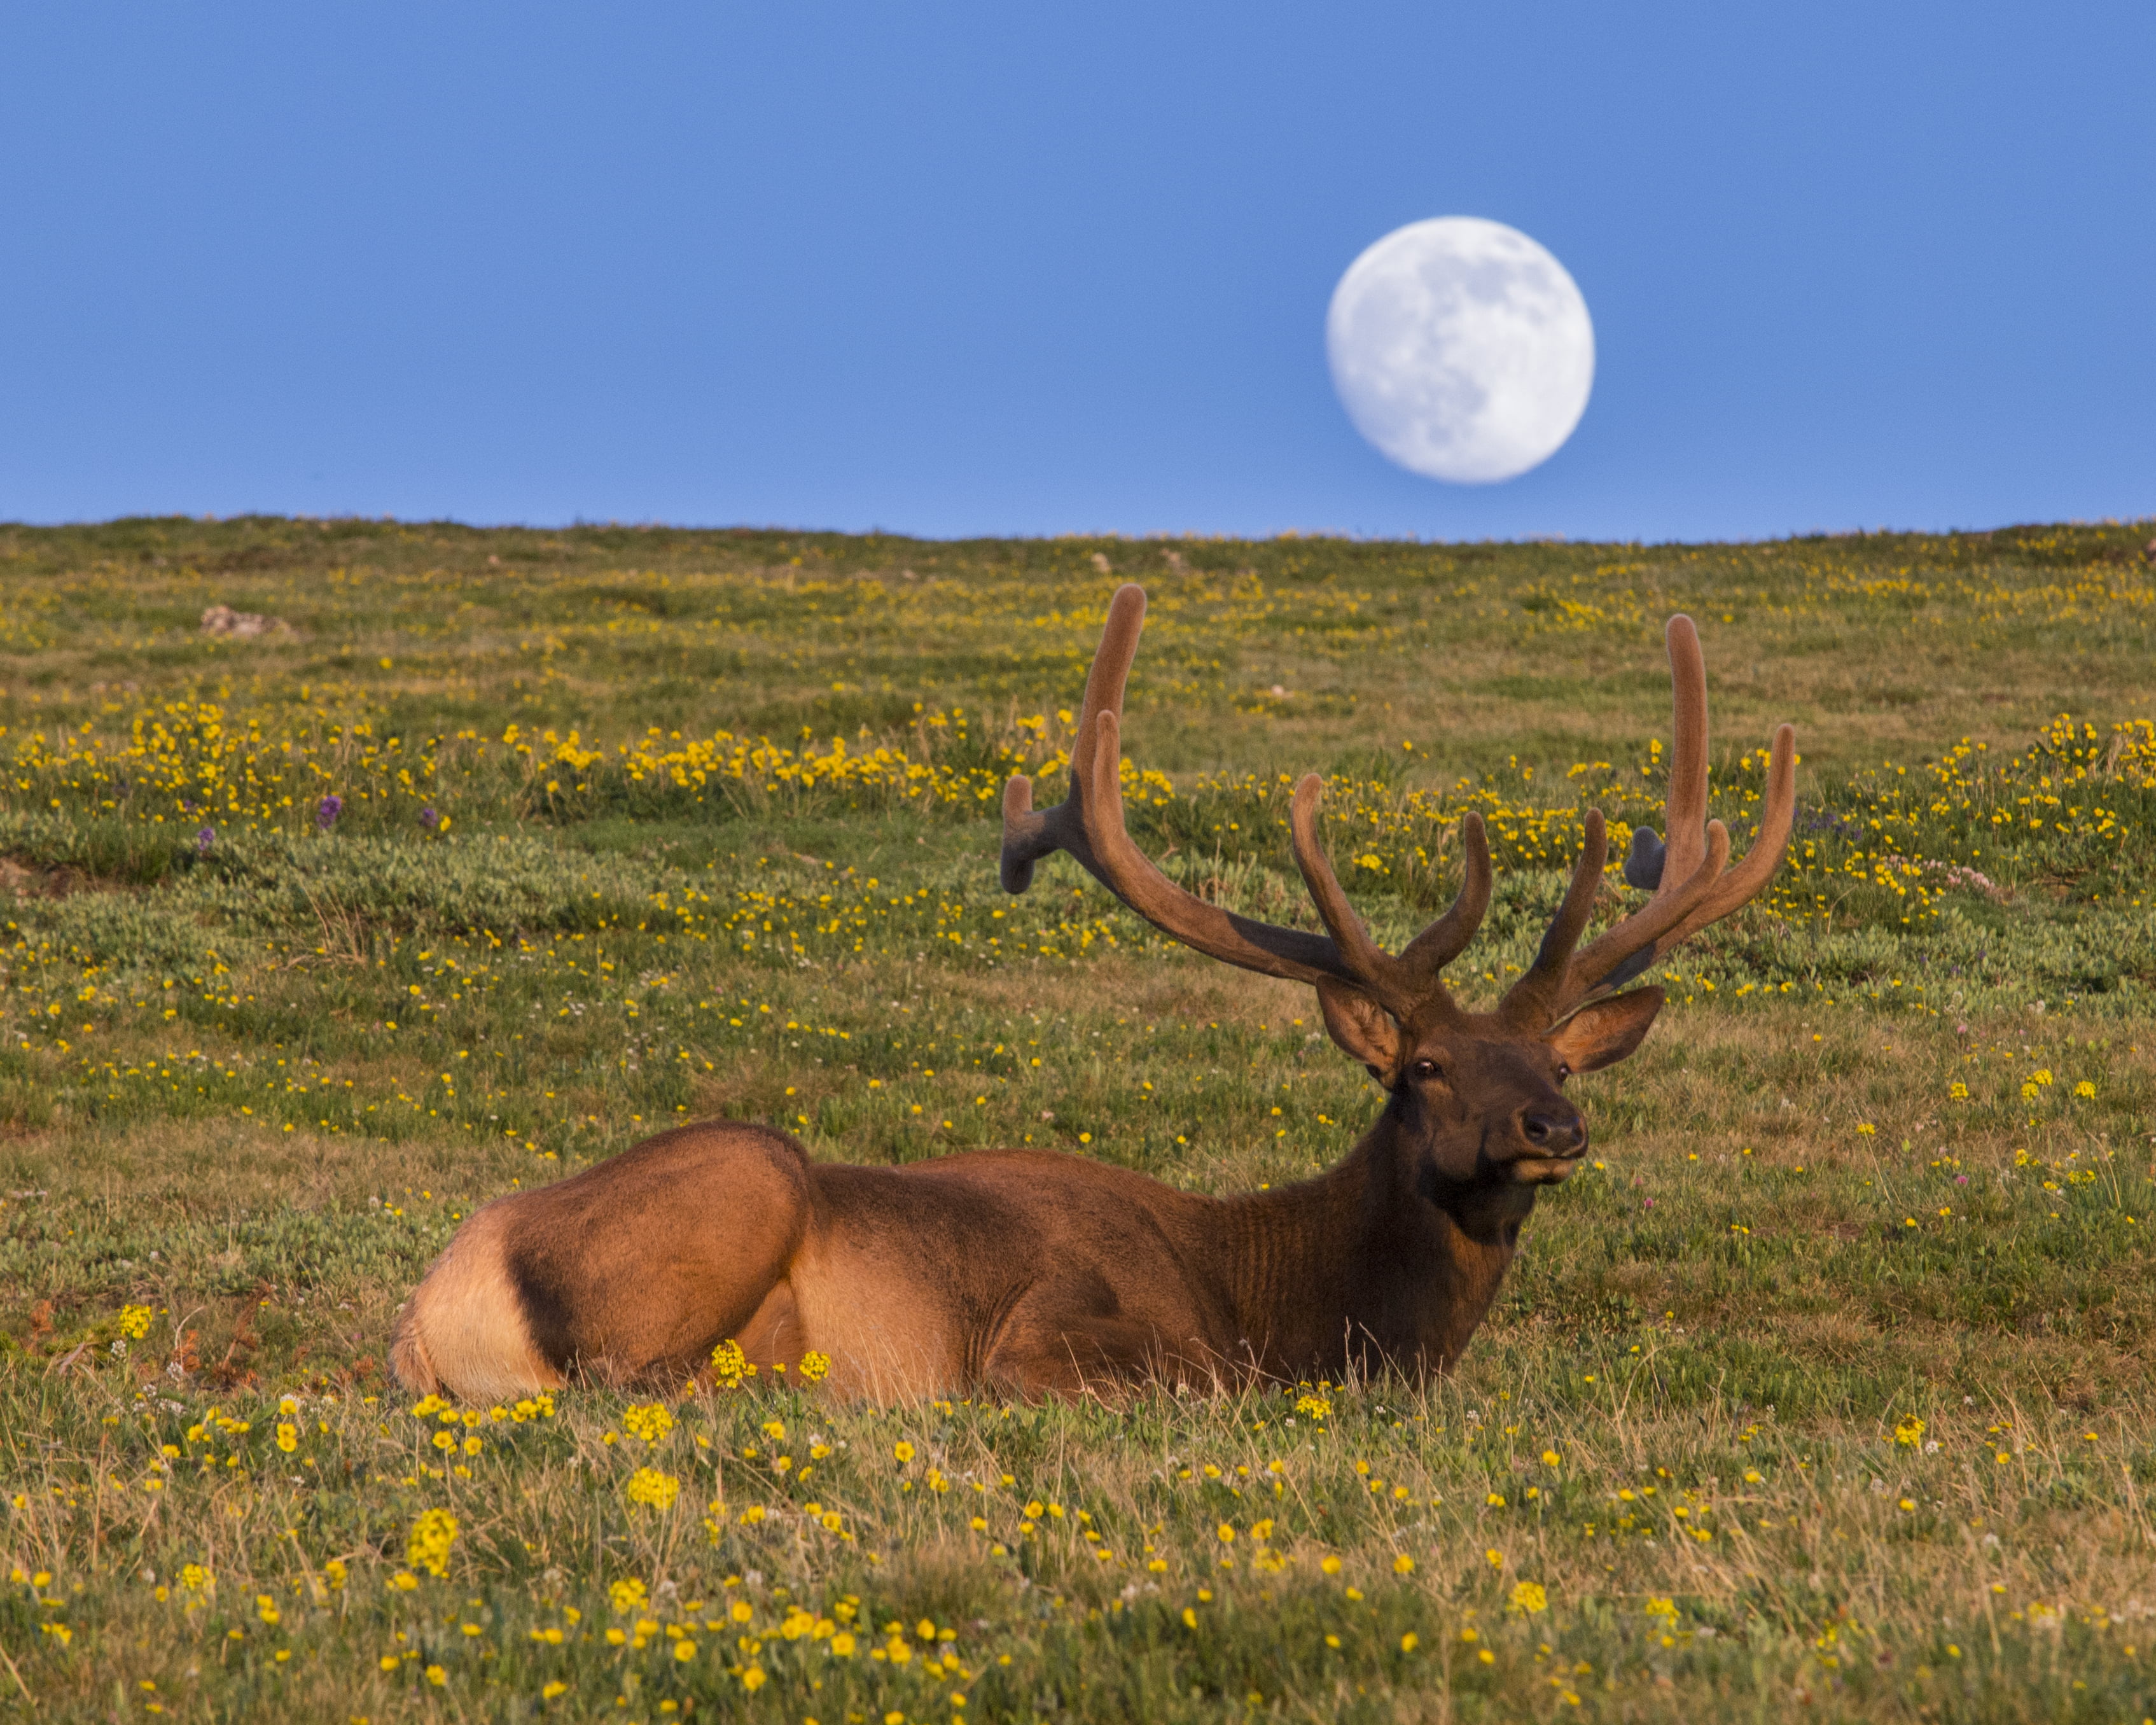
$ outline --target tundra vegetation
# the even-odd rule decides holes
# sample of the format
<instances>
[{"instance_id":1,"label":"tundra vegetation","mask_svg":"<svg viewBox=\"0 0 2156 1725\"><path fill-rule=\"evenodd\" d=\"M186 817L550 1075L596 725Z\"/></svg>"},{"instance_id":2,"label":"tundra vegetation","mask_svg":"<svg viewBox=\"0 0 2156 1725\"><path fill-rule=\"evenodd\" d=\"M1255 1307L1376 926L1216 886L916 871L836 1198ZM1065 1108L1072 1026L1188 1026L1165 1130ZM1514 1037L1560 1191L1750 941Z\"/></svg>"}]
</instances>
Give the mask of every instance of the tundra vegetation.
<instances>
[{"instance_id":1,"label":"tundra vegetation","mask_svg":"<svg viewBox=\"0 0 2156 1725\"><path fill-rule=\"evenodd\" d=\"M1685 1718L2143 1719L2156 1687L2150 1229L2156 1226L2156 595L2141 525L1688 547L1084 539L935 544L884 536L172 519L0 534L0 1707L27 1717L732 1717L758 1721ZM1229 973L1163 940L1061 857L1019 899L997 888L998 794L1014 770L1057 796L1086 664L1119 579L1153 602L1124 729L1132 833L1192 892L1274 922L1314 922L1286 853L1291 775L1321 766L1332 863L1380 942L1394 947L1458 890L1458 815L1486 819L1499 884L1481 937L1449 978L1484 1005L1527 965L1594 806L1611 823L1610 916L1629 829L1660 812L1670 721L1662 619L1697 619L1713 684L1713 811L1748 840L1774 721L1799 727L1798 832L1774 889L1657 968L1671 1002L1640 1054L1574 1086L1594 1133L1589 1165L1538 1207L1499 1301L1454 1373L1092 1402L836 1406L817 1384L721 1369L717 1388L572 1389L501 1408L413 1399L381 1365L397 1304L472 1209L706 1115L771 1122L824 1158L895 1163L991 1144L1058 1147L1209 1191L1291 1182L1337 1159L1378 1110L1377 1091L1324 1038L1307 988Z\"/></svg>"}]
</instances>

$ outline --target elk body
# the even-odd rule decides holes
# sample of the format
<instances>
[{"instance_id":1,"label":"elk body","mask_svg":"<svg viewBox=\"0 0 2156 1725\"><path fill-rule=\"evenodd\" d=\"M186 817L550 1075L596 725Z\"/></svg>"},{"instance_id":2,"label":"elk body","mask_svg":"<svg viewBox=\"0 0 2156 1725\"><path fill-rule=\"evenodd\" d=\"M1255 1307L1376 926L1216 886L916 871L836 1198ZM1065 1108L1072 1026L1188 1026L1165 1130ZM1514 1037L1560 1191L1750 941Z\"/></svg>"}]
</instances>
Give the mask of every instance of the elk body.
<instances>
[{"instance_id":1,"label":"elk body","mask_svg":"<svg viewBox=\"0 0 2156 1725\"><path fill-rule=\"evenodd\" d=\"M1327 933L1259 924L1193 896L1163 876L1126 834L1120 793L1119 713L1145 610L1139 588L1118 591L1086 686L1064 803L1036 814L1027 778L1005 792L1003 886L1023 892L1040 858L1064 850L1155 927L1229 965L1315 985L1328 1033L1388 1093L1378 1120L1341 1163L1307 1183L1239 1197L1203 1197L1074 1155L1024 1150L961 1154L896 1168L814 1163L791 1136L752 1124L699 1123L665 1133L559 1183L494 1201L466 1222L407 1304L392 1351L398 1375L413 1389L495 1400L587 1377L621 1384L706 1374L713 1347L730 1337L765 1369L823 1354L836 1394L887 1400L974 1390L1022 1396L1082 1393L1147 1379L1209 1387L1259 1375L1291 1379L1388 1366L1419 1375L1457 1359L1493 1299L1540 1189L1564 1180L1586 1150L1589 1133L1564 1081L1620 1060L1638 1046L1663 1002L1657 988L1618 992L1679 942L1754 896L1782 860L1794 817L1794 732L1777 731L1758 837L1734 870L1722 824L1708 820L1705 676L1695 630L1680 616L1668 628L1676 715L1664 843L1641 829L1624 871L1650 898L1583 945L1607 857L1601 814L1589 811L1583 854L1537 959L1491 1012L1461 1009L1440 978L1471 940L1490 900L1490 854L1478 817L1463 822L1464 885L1453 906L1395 956L1378 950L1349 906L1319 840L1316 775L1298 784L1291 804L1292 852Z\"/></svg>"}]
</instances>

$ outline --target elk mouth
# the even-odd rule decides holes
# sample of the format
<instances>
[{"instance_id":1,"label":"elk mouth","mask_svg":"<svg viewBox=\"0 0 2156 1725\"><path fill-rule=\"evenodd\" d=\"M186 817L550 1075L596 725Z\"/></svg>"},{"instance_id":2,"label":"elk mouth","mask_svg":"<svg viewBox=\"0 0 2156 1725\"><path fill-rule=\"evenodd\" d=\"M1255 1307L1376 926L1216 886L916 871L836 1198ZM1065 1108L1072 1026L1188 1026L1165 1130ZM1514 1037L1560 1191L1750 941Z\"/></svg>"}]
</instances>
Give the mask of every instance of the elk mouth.
<instances>
[{"instance_id":1,"label":"elk mouth","mask_svg":"<svg viewBox=\"0 0 2156 1725\"><path fill-rule=\"evenodd\" d=\"M1584 1147L1577 1149L1551 1155L1526 1155L1517 1158L1510 1164L1511 1178L1515 1183L1556 1184L1567 1179L1584 1157Z\"/></svg>"}]
</instances>

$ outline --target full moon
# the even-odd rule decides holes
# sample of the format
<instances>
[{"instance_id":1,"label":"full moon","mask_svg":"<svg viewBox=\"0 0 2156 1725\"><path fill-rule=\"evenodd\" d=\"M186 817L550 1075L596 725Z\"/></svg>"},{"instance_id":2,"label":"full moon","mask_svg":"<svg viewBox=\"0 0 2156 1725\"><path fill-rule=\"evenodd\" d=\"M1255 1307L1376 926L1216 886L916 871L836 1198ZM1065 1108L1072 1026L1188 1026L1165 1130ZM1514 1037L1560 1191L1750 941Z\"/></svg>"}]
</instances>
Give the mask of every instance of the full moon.
<instances>
[{"instance_id":1,"label":"full moon","mask_svg":"<svg viewBox=\"0 0 2156 1725\"><path fill-rule=\"evenodd\" d=\"M1487 484L1509 480L1541 464L1565 443L1583 415L1593 383L1594 333L1583 295L1557 259L1530 237L1496 221L1448 216L1411 223L1383 237L1353 261L1336 287L1327 316L1327 351L1336 390L1357 430L1389 459L1415 473L1458 484Z\"/></svg>"}]
</instances>

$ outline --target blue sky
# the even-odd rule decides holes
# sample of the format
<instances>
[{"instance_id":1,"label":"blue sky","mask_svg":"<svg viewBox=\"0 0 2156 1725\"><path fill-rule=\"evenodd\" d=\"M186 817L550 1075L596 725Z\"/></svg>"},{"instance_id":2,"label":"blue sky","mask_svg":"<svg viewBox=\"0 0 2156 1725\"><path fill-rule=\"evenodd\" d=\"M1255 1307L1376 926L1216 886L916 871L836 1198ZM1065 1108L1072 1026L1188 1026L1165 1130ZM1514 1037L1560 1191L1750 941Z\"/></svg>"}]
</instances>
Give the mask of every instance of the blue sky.
<instances>
[{"instance_id":1,"label":"blue sky","mask_svg":"<svg viewBox=\"0 0 2156 1725\"><path fill-rule=\"evenodd\" d=\"M578 519L889 528L936 535L1087 531L1693 538L2156 514L2156 7L1432 5L749 6L38 5L0 3L0 517L41 521L252 511L553 522ZM1516 225L1554 251L1582 287L1597 326L1596 391L1573 439L1541 469L1496 487L1450 487L1394 470L1356 436L1330 390L1322 337L1327 296L1356 254L1398 224L1437 214L1478 214Z\"/></svg>"}]
</instances>

